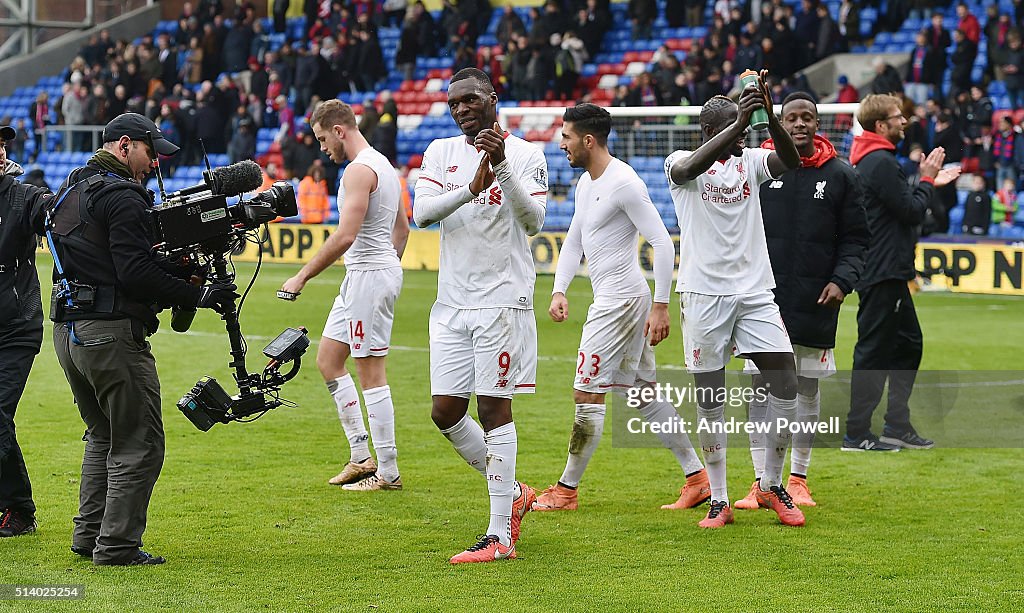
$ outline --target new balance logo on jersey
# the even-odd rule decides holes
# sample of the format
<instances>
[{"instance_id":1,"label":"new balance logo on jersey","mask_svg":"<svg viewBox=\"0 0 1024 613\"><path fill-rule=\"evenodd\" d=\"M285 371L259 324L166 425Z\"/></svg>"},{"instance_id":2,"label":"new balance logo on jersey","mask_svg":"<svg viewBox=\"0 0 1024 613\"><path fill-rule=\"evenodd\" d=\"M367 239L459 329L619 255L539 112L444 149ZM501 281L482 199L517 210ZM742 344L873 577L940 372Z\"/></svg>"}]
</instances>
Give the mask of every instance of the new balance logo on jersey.
<instances>
[{"instance_id":1,"label":"new balance logo on jersey","mask_svg":"<svg viewBox=\"0 0 1024 613\"><path fill-rule=\"evenodd\" d=\"M783 181L779 180L775 180L770 183L769 186L770 189L779 189L783 187Z\"/></svg>"},{"instance_id":2,"label":"new balance logo on jersey","mask_svg":"<svg viewBox=\"0 0 1024 613\"><path fill-rule=\"evenodd\" d=\"M499 379L496 383L495 387L498 388L502 388L502 389L506 388L510 380L506 379Z\"/></svg>"},{"instance_id":3,"label":"new balance logo on jersey","mask_svg":"<svg viewBox=\"0 0 1024 613\"><path fill-rule=\"evenodd\" d=\"M349 408L358 404L358 400L354 400L356 401L351 401L347 403L346 403L344 408Z\"/></svg>"},{"instance_id":4,"label":"new balance logo on jersey","mask_svg":"<svg viewBox=\"0 0 1024 613\"><path fill-rule=\"evenodd\" d=\"M451 173L457 172L458 166L456 165L449 167L446 172Z\"/></svg>"},{"instance_id":5,"label":"new balance logo on jersey","mask_svg":"<svg viewBox=\"0 0 1024 613\"><path fill-rule=\"evenodd\" d=\"M818 181L815 186L815 192L813 196L814 199L824 199L824 190L828 181Z\"/></svg>"}]
</instances>

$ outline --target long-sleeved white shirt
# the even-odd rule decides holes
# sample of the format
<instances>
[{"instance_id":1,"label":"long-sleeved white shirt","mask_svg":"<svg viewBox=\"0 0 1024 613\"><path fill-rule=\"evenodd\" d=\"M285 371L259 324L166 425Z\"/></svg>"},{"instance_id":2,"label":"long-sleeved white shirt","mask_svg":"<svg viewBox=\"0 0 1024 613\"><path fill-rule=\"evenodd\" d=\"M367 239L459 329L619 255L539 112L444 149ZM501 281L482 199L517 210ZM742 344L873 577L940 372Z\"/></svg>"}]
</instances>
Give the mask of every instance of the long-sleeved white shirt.
<instances>
[{"instance_id":1,"label":"long-sleeved white shirt","mask_svg":"<svg viewBox=\"0 0 1024 613\"><path fill-rule=\"evenodd\" d=\"M494 167L495 181L474 198L469 186L484 155L462 136L434 140L423 155L420 175L415 187L414 220L420 227L441 222L440 257L437 302L456 308L482 308L499 307L532 308L535 270L527 237L540 231L544 221L547 187L547 163L540 148L517 137L507 134L505 148L506 160Z\"/></svg>"},{"instance_id":2,"label":"long-sleeved white shirt","mask_svg":"<svg viewBox=\"0 0 1024 613\"><path fill-rule=\"evenodd\" d=\"M675 261L674 247L670 236L656 208L650 198L646 185L629 165L614 157L598 179L593 180L588 172L583 174L576 187L576 209L565 240L560 250L553 291L565 293L583 256L587 258L594 298L625 298L651 294L639 263L638 252L639 235L643 235L654 249L655 302L668 304Z\"/></svg>"}]
</instances>

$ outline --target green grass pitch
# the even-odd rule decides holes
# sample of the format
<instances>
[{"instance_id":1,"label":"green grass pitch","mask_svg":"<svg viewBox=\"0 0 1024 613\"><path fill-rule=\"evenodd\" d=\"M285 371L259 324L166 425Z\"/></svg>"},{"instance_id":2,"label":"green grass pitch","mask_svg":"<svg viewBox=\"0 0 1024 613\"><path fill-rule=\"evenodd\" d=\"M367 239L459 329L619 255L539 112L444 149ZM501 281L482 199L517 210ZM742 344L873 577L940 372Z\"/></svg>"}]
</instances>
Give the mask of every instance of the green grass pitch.
<instances>
[{"instance_id":1,"label":"green grass pitch","mask_svg":"<svg viewBox=\"0 0 1024 613\"><path fill-rule=\"evenodd\" d=\"M737 511L737 524L714 532L696 527L706 508L670 513L657 507L674 499L682 482L678 467L667 450L614 448L606 436L584 478L578 512L527 515L517 561L451 568L447 557L467 547L486 526L488 509L485 483L459 458L429 420L427 316L437 288L435 273L407 271L398 305L388 369L396 407L397 438L404 491L369 494L346 492L326 484L349 454L335 410L315 367L313 345L299 375L283 392L301 406L274 411L255 423L222 425L201 434L174 407L174 402L204 373L229 382L227 334L213 312L200 312L189 335L174 334L167 324L152 340L161 375L167 445L166 461L152 501L145 547L170 561L150 568L97 568L69 552L72 515L76 513L83 426L51 347L49 329L18 413L18 433L32 477L40 527L36 535L0 541L1 584L84 584L86 600L47 603L0 601L0 610L334 611L523 610L557 611L682 610L1021 610L1024 512L1013 488L1020 477L1021 449L943 449L895 454L844 454L834 449L815 450L809 479L820 506L807 510L808 526L783 529L768 511ZM519 438L518 477L540 489L561 475L573 412L571 385L580 330L590 299L589 281L577 278L570 292L570 321L556 325L545 315L553 277L538 277L536 301L540 356L537 395L517 397L514 408ZM1014 339L1024 338L1024 299L927 293L916 298L924 331L926 369L1019 369ZM297 267L266 265L246 303L241 324L250 341L249 368L262 367L261 347L287 325L306 325L317 339L343 273L335 268L309 284L296 304L276 300L273 292ZM849 368L855 336L855 296L843 311L837 356L840 368ZM749 453L737 448L729 454L731 498L742 497L750 483ZM674 320L671 337L657 349L662 366L682 363L680 329ZM240 265L240 279L247 279L253 266ZM42 257L41 276L49 278L48 262Z\"/></svg>"}]
</instances>

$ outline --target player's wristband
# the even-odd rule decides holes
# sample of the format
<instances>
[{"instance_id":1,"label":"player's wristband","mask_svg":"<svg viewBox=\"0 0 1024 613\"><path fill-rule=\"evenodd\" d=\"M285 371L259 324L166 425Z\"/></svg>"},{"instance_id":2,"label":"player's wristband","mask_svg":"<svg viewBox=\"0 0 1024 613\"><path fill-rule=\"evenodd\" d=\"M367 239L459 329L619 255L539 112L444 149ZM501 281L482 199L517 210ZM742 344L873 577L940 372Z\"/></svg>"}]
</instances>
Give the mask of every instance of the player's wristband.
<instances>
[{"instance_id":1,"label":"player's wristband","mask_svg":"<svg viewBox=\"0 0 1024 613\"><path fill-rule=\"evenodd\" d=\"M935 178L931 177L922 176L920 180L922 183L926 183L930 184L934 186L935 182Z\"/></svg>"},{"instance_id":2,"label":"player's wristband","mask_svg":"<svg viewBox=\"0 0 1024 613\"><path fill-rule=\"evenodd\" d=\"M301 292L297 292L293 293L282 290L278 290L276 293L277 298L284 300L293 301L299 296Z\"/></svg>"}]
</instances>

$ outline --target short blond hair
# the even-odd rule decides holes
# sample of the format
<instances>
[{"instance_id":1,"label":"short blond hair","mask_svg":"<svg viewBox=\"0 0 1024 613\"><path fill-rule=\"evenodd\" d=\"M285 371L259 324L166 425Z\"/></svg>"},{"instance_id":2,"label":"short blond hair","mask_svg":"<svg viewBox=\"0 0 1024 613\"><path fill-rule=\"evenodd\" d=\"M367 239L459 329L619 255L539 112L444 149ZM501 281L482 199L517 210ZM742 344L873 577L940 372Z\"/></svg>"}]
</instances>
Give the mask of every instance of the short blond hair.
<instances>
[{"instance_id":1,"label":"short blond hair","mask_svg":"<svg viewBox=\"0 0 1024 613\"><path fill-rule=\"evenodd\" d=\"M875 132L875 123L878 121L884 121L889 116L890 110L895 106L899 111L902 107L900 99L895 96L888 94L872 94L865 97L860 103L857 115L858 120L864 130L871 132Z\"/></svg>"},{"instance_id":2,"label":"short blond hair","mask_svg":"<svg viewBox=\"0 0 1024 613\"><path fill-rule=\"evenodd\" d=\"M329 129L336 125L341 125L346 127L355 128L356 124L354 111L348 104L336 99L329 100L320 102L316 107L309 121L311 127L319 124L322 129Z\"/></svg>"}]
</instances>

